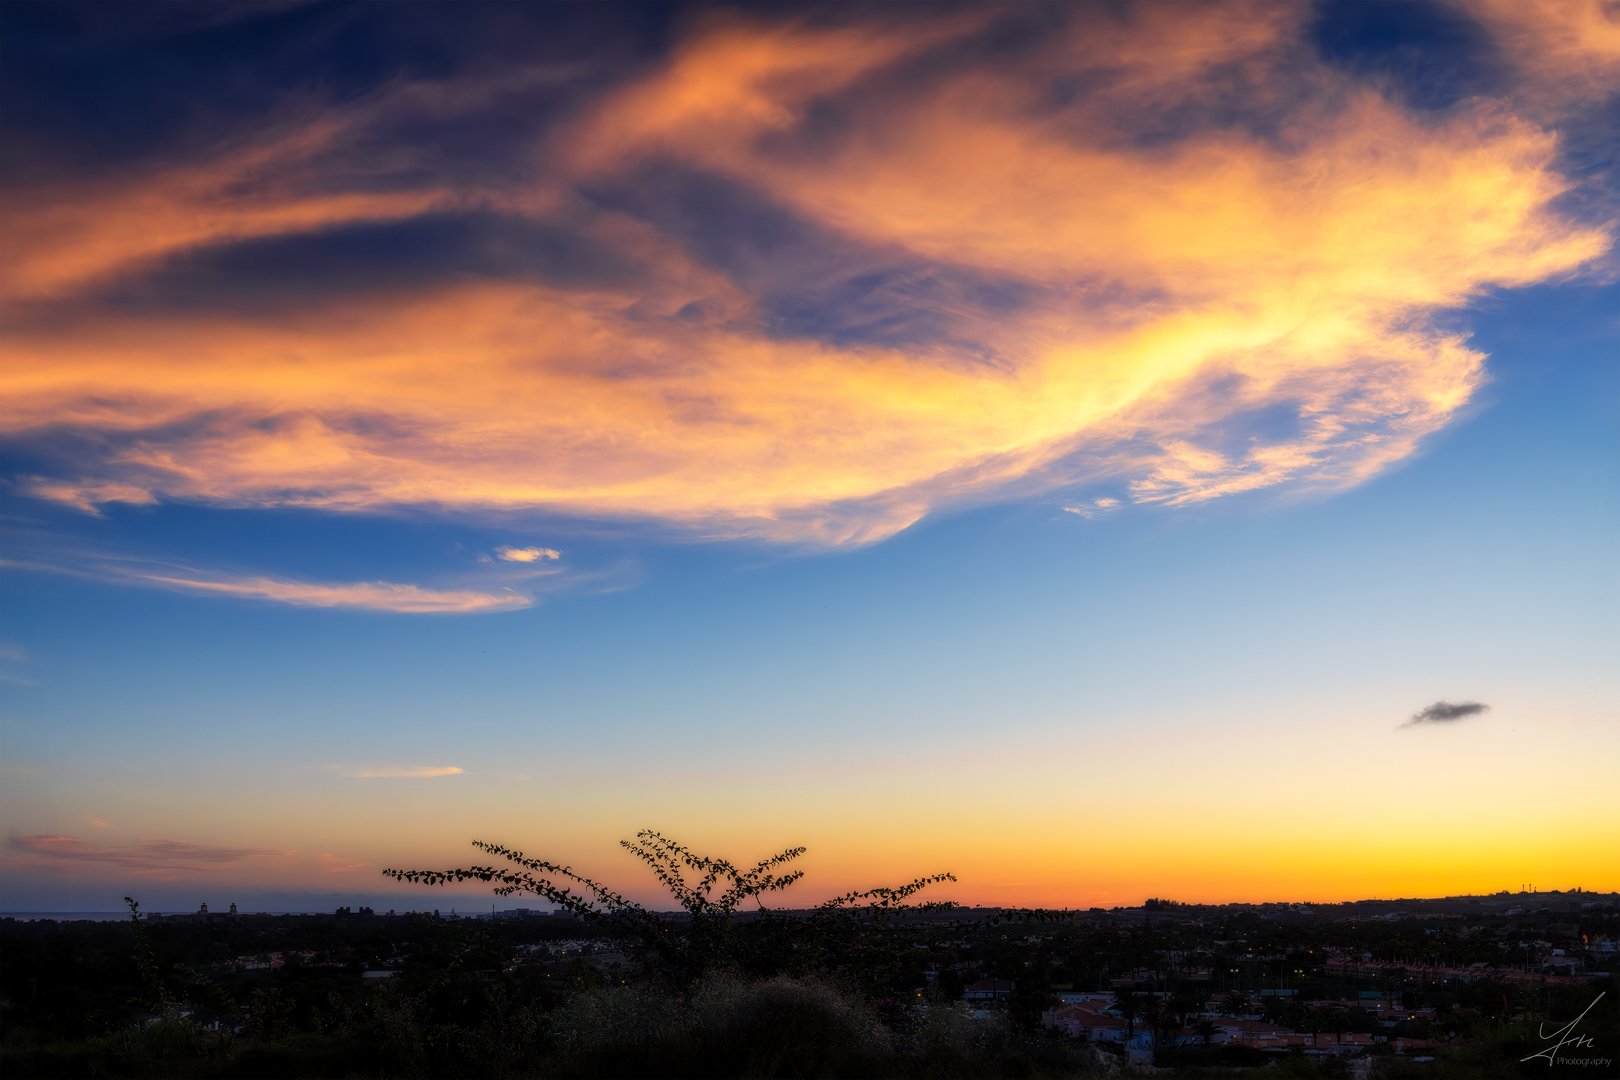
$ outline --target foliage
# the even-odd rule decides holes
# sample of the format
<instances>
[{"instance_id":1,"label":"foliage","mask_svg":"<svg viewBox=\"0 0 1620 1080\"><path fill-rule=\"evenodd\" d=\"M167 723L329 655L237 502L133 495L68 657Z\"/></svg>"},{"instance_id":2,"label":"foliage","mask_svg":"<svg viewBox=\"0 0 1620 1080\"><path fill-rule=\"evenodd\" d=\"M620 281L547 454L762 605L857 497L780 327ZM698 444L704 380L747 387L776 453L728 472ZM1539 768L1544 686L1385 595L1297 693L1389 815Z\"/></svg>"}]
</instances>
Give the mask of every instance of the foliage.
<instances>
[{"instance_id":1,"label":"foliage","mask_svg":"<svg viewBox=\"0 0 1620 1080\"><path fill-rule=\"evenodd\" d=\"M741 1076L807 1077L812 1076L978 1076L1083 1075L1096 1070L1096 1058L1087 1047L1024 1036L1003 1020L977 1021L965 1007L942 1006L914 1012L901 1024L886 1023L867 997L827 979L776 978L756 980L721 974L702 979L681 996L630 987L577 997L555 1015L556 1033L563 1055L558 1064L558 1074L576 1076L657 1076L680 1077Z\"/></svg>"},{"instance_id":2,"label":"foliage","mask_svg":"<svg viewBox=\"0 0 1620 1080\"><path fill-rule=\"evenodd\" d=\"M723 967L766 974L823 960L860 932L889 930L904 916L955 908L949 900L911 904L909 898L934 883L957 880L948 872L920 878L899 887L881 887L837 896L802 914L767 908L763 899L798 882L804 871L778 872L806 851L792 847L744 870L725 860L700 855L652 830L641 830L634 841L622 841L620 845L646 863L682 909L682 915L654 911L566 867L497 845L475 840L474 847L507 860L511 868L480 866L442 871L384 870L384 875L413 884L441 885L472 880L496 883L495 893L504 896L525 893L541 896L612 937L622 939L643 968L681 983ZM741 906L752 900L756 908L746 912Z\"/></svg>"},{"instance_id":3,"label":"foliage","mask_svg":"<svg viewBox=\"0 0 1620 1080\"><path fill-rule=\"evenodd\" d=\"M1066 1077L1105 1072L1094 1050L1039 1023L1054 989L1116 988L1136 1026L1160 1034L1153 1062L1180 1075L1213 1077L1261 1065L1270 1076L1339 1076L1352 1062L1375 1080L1582 1075L1593 1070L1523 1059L1547 1046L1541 1030L1580 1015L1596 1056L1613 1057L1620 1016L1612 980L1538 985L1507 979L1391 985L1408 1009L1435 1008L1426 1030L1445 1044L1402 1054L1392 1042L1400 1033L1422 1038L1423 1019L1381 1020L1358 1003L1369 982L1325 967L1326 945L1366 952L1392 934L1391 924L1263 920L1251 911L1142 914L931 910L897 889L858 895L829 915L755 908L747 892L773 897L796 878L788 861L737 869L643 835L637 845L658 859L684 904L662 920L673 940L661 949L632 943L644 970L626 963L614 911L580 881L511 863L510 870L553 881L605 913L598 919L531 917L462 919L347 911L334 915L88 922L0 920L0 1077L391 1077L731 1076ZM1205 1000L1230 1014L1251 1008L1241 997L1275 981L1285 967L1298 997L1254 999L1284 1009L1288 1023L1333 1043L1342 1030L1385 1034L1370 1055L1320 1062L1309 1054L1203 1043L1215 1025L1195 1019ZM1620 927L1607 909L1396 928L1403 955L1448 954L1469 942L1546 940L1567 948ZM958 1002L965 981L1013 980L1013 996L985 1009ZM1196 1044L1170 1047L1161 1036L1191 1021ZM381 962L394 972L387 980L360 977Z\"/></svg>"},{"instance_id":4,"label":"foliage","mask_svg":"<svg viewBox=\"0 0 1620 1080\"><path fill-rule=\"evenodd\" d=\"M1141 997L1134 991L1128 988L1122 988L1115 991L1113 1005L1121 1018L1127 1022L1127 1035L1134 1035L1134 1023L1136 1019L1144 1011L1144 1003Z\"/></svg>"},{"instance_id":5,"label":"foliage","mask_svg":"<svg viewBox=\"0 0 1620 1080\"><path fill-rule=\"evenodd\" d=\"M166 1012L172 1007L173 1001L163 984L149 938L140 920L139 902L127 896L123 899L131 912L131 925L134 941L133 959L143 981L146 1006L157 1012Z\"/></svg>"}]
</instances>

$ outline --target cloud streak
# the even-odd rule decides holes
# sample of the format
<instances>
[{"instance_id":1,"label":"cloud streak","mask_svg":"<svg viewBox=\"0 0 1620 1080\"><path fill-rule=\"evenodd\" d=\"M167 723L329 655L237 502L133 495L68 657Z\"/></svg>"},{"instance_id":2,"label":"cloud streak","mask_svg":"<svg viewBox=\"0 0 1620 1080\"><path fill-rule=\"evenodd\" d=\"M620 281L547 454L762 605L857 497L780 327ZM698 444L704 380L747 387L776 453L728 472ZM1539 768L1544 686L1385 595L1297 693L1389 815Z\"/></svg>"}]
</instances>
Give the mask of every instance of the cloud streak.
<instances>
[{"instance_id":1,"label":"cloud streak","mask_svg":"<svg viewBox=\"0 0 1620 1080\"><path fill-rule=\"evenodd\" d=\"M476 185L438 172L408 144L393 142L393 171L360 173L341 148L382 143L406 121L481 123L523 72L401 83L266 129L202 160L162 163L119 187L97 181L28 189L7 213L15 257L0 284L8 318L5 431L29 445L71 432L73 449L21 490L88 511L110 500L362 510L403 505L654 520L715 535L834 545L880 540L937 508L1034 494L1105 478L1136 502L1173 507L1265 489L1331 492L1399 464L1465 408L1484 377L1483 356L1438 317L1488 290L1565 278L1608 252L1610 234L1559 209L1575 182L1560 173L1547 108L1614 92L1606 32L1584 14L1556 33L1485 3L1480 18L1513 45L1527 89L1426 114L1309 51L1304 7L1139 5L1127 19L1085 5L1032 28L1013 7L931 18L847 14L833 26L760 13L697 19L664 58L628 81L586 94L565 124L505 137L531 166L520 181ZM171 580L172 587L304 604L418 611L497 610L523 601L381 583L319 586L260 579ZM317 293L289 291L312 265L336 267ZM1543 57L1588 57L1575 84ZM503 561L555 559L550 548L503 548Z\"/></svg>"},{"instance_id":2,"label":"cloud streak","mask_svg":"<svg viewBox=\"0 0 1620 1080\"><path fill-rule=\"evenodd\" d=\"M534 598L508 589L496 593L469 589L436 589L423 586L385 582L316 583L263 576L208 573L189 568L147 564L132 560L116 560L68 553L51 560L0 560L0 566L38 570L129 585L146 585L182 591L281 603L299 607L342 608L409 614L469 614L516 610L532 606Z\"/></svg>"},{"instance_id":3,"label":"cloud streak","mask_svg":"<svg viewBox=\"0 0 1620 1080\"><path fill-rule=\"evenodd\" d=\"M291 855L290 851L253 848L236 848L202 845L170 840L153 840L127 846L102 846L67 835L36 834L9 836L7 847L31 864L111 864L139 872L168 871L217 871L227 869L249 859Z\"/></svg>"},{"instance_id":4,"label":"cloud streak","mask_svg":"<svg viewBox=\"0 0 1620 1080\"><path fill-rule=\"evenodd\" d=\"M353 862L328 853L321 853L319 866L322 871L328 873L339 873L350 872L369 867L373 864L366 862Z\"/></svg>"},{"instance_id":5,"label":"cloud streak","mask_svg":"<svg viewBox=\"0 0 1620 1080\"><path fill-rule=\"evenodd\" d=\"M96 562L91 567L63 565L60 561L28 560L0 560L0 566L60 573L129 585L146 585L183 591L287 604L295 607L340 608L408 614L472 614L516 610L532 606L534 598L508 589L498 593L464 589L435 589L416 585L385 582L315 583L261 576L208 573L182 568L149 569L127 562Z\"/></svg>"},{"instance_id":6,"label":"cloud streak","mask_svg":"<svg viewBox=\"0 0 1620 1080\"><path fill-rule=\"evenodd\" d=\"M1452 703L1444 701L1437 701L1415 713L1401 726L1403 728L1428 724L1453 722L1482 714L1490 709L1489 705L1477 702Z\"/></svg>"},{"instance_id":7,"label":"cloud streak","mask_svg":"<svg viewBox=\"0 0 1620 1080\"><path fill-rule=\"evenodd\" d=\"M384 582L318 584L263 577L220 577L207 579L150 573L131 572L126 576L137 581L191 591L288 604L301 607L344 608L411 614L450 614L485 613L531 607L533 600L515 593L488 593L470 590L436 590L415 585Z\"/></svg>"},{"instance_id":8,"label":"cloud streak","mask_svg":"<svg viewBox=\"0 0 1620 1080\"><path fill-rule=\"evenodd\" d=\"M522 558L510 566L498 565L487 555L478 556L479 569L451 573L440 586L390 582L315 582L280 576L234 573L97 550L84 550L64 545L50 534L19 531L12 536L12 548L24 558L0 559L0 567L58 574L107 583L158 588L196 595L210 595L302 607L374 611L408 615L489 614L526 609L537 603L536 592L572 590L612 591L632 580L637 568L631 561L583 571L544 565L553 560L544 553L552 549L535 549L538 568ZM8 659L0 648L0 660Z\"/></svg>"},{"instance_id":9,"label":"cloud streak","mask_svg":"<svg viewBox=\"0 0 1620 1080\"><path fill-rule=\"evenodd\" d=\"M362 766L341 770L342 775L353 778L402 778L409 779L432 778L461 774L465 771L461 767L447 766Z\"/></svg>"}]
</instances>

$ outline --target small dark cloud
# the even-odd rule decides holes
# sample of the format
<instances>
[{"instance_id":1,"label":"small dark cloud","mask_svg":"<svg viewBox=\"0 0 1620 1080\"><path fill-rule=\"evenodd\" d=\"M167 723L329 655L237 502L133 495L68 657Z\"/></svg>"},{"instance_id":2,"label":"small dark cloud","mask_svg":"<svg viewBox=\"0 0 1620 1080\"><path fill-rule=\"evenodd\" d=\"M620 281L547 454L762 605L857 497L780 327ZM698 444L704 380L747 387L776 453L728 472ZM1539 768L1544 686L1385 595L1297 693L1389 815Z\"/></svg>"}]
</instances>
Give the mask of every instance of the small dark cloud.
<instances>
[{"instance_id":1,"label":"small dark cloud","mask_svg":"<svg viewBox=\"0 0 1620 1080\"><path fill-rule=\"evenodd\" d=\"M1457 703L1442 701L1436 702L1414 713L1402 727L1407 727L1431 723L1451 722L1482 714L1491 707L1487 704L1472 701Z\"/></svg>"}]
</instances>

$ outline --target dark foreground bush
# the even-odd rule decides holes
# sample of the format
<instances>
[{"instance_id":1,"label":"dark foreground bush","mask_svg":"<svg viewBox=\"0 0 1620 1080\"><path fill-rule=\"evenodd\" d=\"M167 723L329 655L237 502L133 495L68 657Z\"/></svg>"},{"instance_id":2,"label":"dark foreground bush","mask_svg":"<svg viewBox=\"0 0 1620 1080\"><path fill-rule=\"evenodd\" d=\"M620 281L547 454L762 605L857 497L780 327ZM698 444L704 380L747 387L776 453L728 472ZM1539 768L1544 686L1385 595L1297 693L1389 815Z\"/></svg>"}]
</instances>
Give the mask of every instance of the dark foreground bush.
<instances>
[{"instance_id":1,"label":"dark foreground bush","mask_svg":"<svg viewBox=\"0 0 1620 1080\"><path fill-rule=\"evenodd\" d=\"M1051 1077L1088 1075L1101 1070L1096 1056L1081 1045L1015 1032L1002 1018L977 1019L961 1005L920 1009L896 1023L885 1023L863 996L820 980L780 977L763 980L716 974L678 995L650 988L624 987L580 993L549 1014L531 1008L476 1031L419 1023L408 995L384 995L365 1013L333 1014L323 1032L270 1040L220 1039L179 1020L79 1043L7 1048L0 1054L0 1075L7 1077L297 1078L312 1077L940 1077Z\"/></svg>"},{"instance_id":2,"label":"dark foreground bush","mask_svg":"<svg viewBox=\"0 0 1620 1080\"><path fill-rule=\"evenodd\" d=\"M558 1076L665 1077L928 1077L1071 1076L1098 1071L1098 1060L1085 1047L1017 1034L1001 1019L976 1019L960 1005L918 1010L896 1026L885 1024L862 997L821 981L784 978L754 981L722 976L703 981L682 999L630 988L580 996L552 1017L558 1055L550 1065Z\"/></svg>"},{"instance_id":3,"label":"dark foreground bush","mask_svg":"<svg viewBox=\"0 0 1620 1080\"><path fill-rule=\"evenodd\" d=\"M309 1078L382 1076L370 1054L356 1054L340 1040L324 1035L299 1034L271 1041L220 1038L184 1022L163 1022L144 1028L86 1040L0 1048L0 1075L9 1080L101 1077L187 1080L222 1077L241 1078Z\"/></svg>"},{"instance_id":4,"label":"dark foreground bush","mask_svg":"<svg viewBox=\"0 0 1620 1080\"><path fill-rule=\"evenodd\" d=\"M637 988L580 995L553 1016L553 1036L560 1052L554 1066L560 1075L618 1077L661 1076L877 1076L896 1054L895 1037L860 1003L823 984L779 978L753 984L722 978L706 980L683 999Z\"/></svg>"},{"instance_id":5,"label":"dark foreground bush","mask_svg":"<svg viewBox=\"0 0 1620 1080\"><path fill-rule=\"evenodd\" d=\"M1195 1069L1200 1068L1250 1068L1263 1066L1276 1061L1279 1056L1257 1049L1239 1045L1213 1045L1209 1046L1197 1046L1159 1047L1154 1054L1154 1066L1161 1068Z\"/></svg>"}]
</instances>

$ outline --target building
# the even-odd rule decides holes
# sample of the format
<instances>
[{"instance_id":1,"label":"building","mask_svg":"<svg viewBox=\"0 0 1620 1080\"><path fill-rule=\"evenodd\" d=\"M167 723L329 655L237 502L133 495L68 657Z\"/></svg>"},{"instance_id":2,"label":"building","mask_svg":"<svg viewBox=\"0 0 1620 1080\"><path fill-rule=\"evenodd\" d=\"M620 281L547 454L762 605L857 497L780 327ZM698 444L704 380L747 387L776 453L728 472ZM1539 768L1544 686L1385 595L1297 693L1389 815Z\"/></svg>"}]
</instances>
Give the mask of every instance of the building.
<instances>
[{"instance_id":1,"label":"building","mask_svg":"<svg viewBox=\"0 0 1620 1080\"><path fill-rule=\"evenodd\" d=\"M988 979L975 981L964 988L963 1000L974 1001L984 1001L999 1000L1011 997L1017 985L1012 981Z\"/></svg>"}]
</instances>

